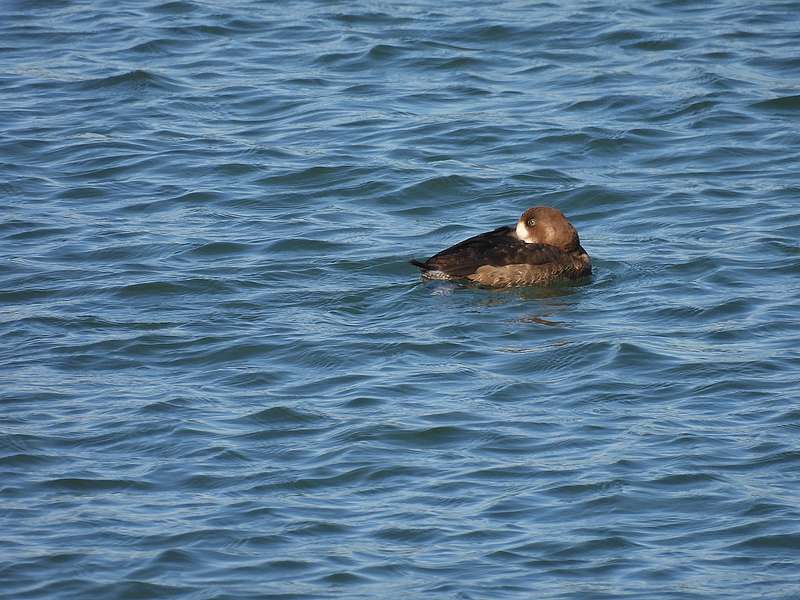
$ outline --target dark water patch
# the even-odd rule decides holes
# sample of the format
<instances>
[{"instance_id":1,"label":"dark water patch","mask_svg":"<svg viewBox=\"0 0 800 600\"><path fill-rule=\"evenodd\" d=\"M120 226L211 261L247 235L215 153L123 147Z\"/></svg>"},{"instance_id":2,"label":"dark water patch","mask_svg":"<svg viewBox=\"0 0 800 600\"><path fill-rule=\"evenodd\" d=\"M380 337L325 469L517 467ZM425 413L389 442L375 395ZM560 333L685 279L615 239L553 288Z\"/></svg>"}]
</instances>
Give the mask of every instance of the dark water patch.
<instances>
[{"instance_id":1,"label":"dark water patch","mask_svg":"<svg viewBox=\"0 0 800 600\"><path fill-rule=\"evenodd\" d=\"M278 425L286 427L313 422L318 422L324 418L320 415L295 410L288 407L281 406L262 410L238 420L242 422L272 425Z\"/></svg>"},{"instance_id":2,"label":"dark water patch","mask_svg":"<svg viewBox=\"0 0 800 600\"><path fill-rule=\"evenodd\" d=\"M176 80L144 70L134 70L121 74L100 78L84 80L79 85L80 91L93 91L97 90L126 88L139 91L149 90L156 91L179 91L183 88Z\"/></svg>"},{"instance_id":3,"label":"dark water patch","mask_svg":"<svg viewBox=\"0 0 800 600\"><path fill-rule=\"evenodd\" d=\"M58 463L60 459L54 456L47 456L36 454L10 454L5 456L0 457L0 467L16 468L17 467L31 467L49 464L53 464Z\"/></svg>"},{"instance_id":4,"label":"dark water patch","mask_svg":"<svg viewBox=\"0 0 800 600\"><path fill-rule=\"evenodd\" d=\"M108 196L110 192L102 187L90 186L81 186L70 189L67 189L60 193L60 197L67 200L81 200L95 198L100 198Z\"/></svg>"},{"instance_id":5,"label":"dark water patch","mask_svg":"<svg viewBox=\"0 0 800 600\"><path fill-rule=\"evenodd\" d=\"M410 17L404 17L399 15L381 12L364 11L366 12L347 12L330 14L329 18L333 20L341 22L349 26L355 25L372 26L379 26L381 27L401 25L405 23L412 23L416 20Z\"/></svg>"},{"instance_id":6,"label":"dark water patch","mask_svg":"<svg viewBox=\"0 0 800 600\"><path fill-rule=\"evenodd\" d=\"M554 169L538 169L525 173L519 173L512 175L513 178L522 182L541 183L555 183L561 185L573 184L579 181L568 174L568 173Z\"/></svg>"},{"instance_id":7,"label":"dark water patch","mask_svg":"<svg viewBox=\"0 0 800 600\"><path fill-rule=\"evenodd\" d=\"M132 492L141 491L146 491L151 488L147 483L139 481L106 479L76 478L61 478L42 482L41 486L51 489L72 492L78 494L90 494L95 492L120 491Z\"/></svg>"},{"instance_id":8,"label":"dark water patch","mask_svg":"<svg viewBox=\"0 0 800 600\"><path fill-rule=\"evenodd\" d=\"M757 102L752 105L755 108L762 110L770 111L792 113L800 112L800 95L790 95Z\"/></svg>"},{"instance_id":9,"label":"dark water patch","mask_svg":"<svg viewBox=\"0 0 800 600\"><path fill-rule=\"evenodd\" d=\"M116 290L116 294L122 297L141 298L149 299L153 298L186 295L193 293L222 293L228 289L229 285L217 280L202 278L196 278L179 282L157 281L139 283L122 286Z\"/></svg>"},{"instance_id":10,"label":"dark water patch","mask_svg":"<svg viewBox=\"0 0 800 600\"><path fill-rule=\"evenodd\" d=\"M625 42L631 42L640 40L648 34L646 32L634 29L618 29L596 36L596 40L601 43L608 44L621 44Z\"/></svg>"},{"instance_id":11,"label":"dark water patch","mask_svg":"<svg viewBox=\"0 0 800 600\"><path fill-rule=\"evenodd\" d=\"M319 581L324 584L334 586L349 586L364 583L370 581L370 578L346 571L338 572L322 577Z\"/></svg>"},{"instance_id":12,"label":"dark water patch","mask_svg":"<svg viewBox=\"0 0 800 600\"><path fill-rule=\"evenodd\" d=\"M800 59L793 57L769 57L759 56L748 61L749 64L755 67L760 68L773 75L777 74L790 77L797 76L800 71Z\"/></svg>"},{"instance_id":13,"label":"dark water patch","mask_svg":"<svg viewBox=\"0 0 800 600\"><path fill-rule=\"evenodd\" d=\"M340 183L344 178L357 178L363 170L352 166L316 166L293 173L289 173L282 175L276 175L261 179L257 183L270 186L323 186Z\"/></svg>"},{"instance_id":14,"label":"dark water patch","mask_svg":"<svg viewBox=\"0 0 800 600\"><path fill-rule=\"evenodd\" d=\"M226 198L223 194L209 190L204 191L195 191L182 193L177 196L165 195L167 197L142 202L136 201L124 206L121 210L133 212L169 212L174 210L176 206L183 204L188 206L214 202Z\"/></svg>"},{"instance_id":15,"label":"dark water patch","mask_svg":"<svg viewBox=\"0 0 800 600\"><path fill-rule=\"evenodd\" d=\"M774 551L781 553L791 553L800 549L800 535L794 534L778 534L780 535L757 536L738 543L732 546L731 549L751 549L760 552L769 552L770 554Z\"/></svg>"},{"instance_id":16,"label":"dark water patch","mask_svg":"<svg viewBox=\"0 0 800 600\"><path fill-rule=\"evenodd\" d=\"M186 1L177 0L153 5L148 8L148 10L157 13L161 13L173 15L174 14L188 14L195 11L199 8L195 3Z\"/></svg>"},{"instance_id":17,"label":"dark water patch","mask_svg":"<svg viewBox=\"0 0 800 600\"><path fill-rule=\"evenodd\" d=\"M718 103L712 100L708 100L692 101L685 101L677 102L675 106L670 106L667 110L656 116L654 120L660 120L667 121L688 116L692 116L703 113L717 106Z\"/></svg>"},{"instance_id":18,"label":"dark water patch","mask_svg":"<svg viewBox=\"0 0 800 600\"><path fill-rule=\"evenodd\" d=\"M396 59L411 49L403 46L382 43L372 46L365 55L365 57L377 62L384 61L391 61Z\"/></svg>"},{"instance_id":19,"label":"dark water patch","mask_svg":"<svg viewBox=\"0 0 800 600\"><path fill-rule=\"evenodd\" d=\"M73 232L74 230L70 228L36 227L5 236L4 239L18 241L34 241L42 238L61 237Z\"/></svg>"},{"instance_id":20,"label":"dark water patch","mask_svg":"<svg viewBox=\"0 0 800 600\"><path fill-rule=\"evenodd\" d=\"M238 33L235 28L221 25L194 24L188 25L166 27L162 27L161 33L171 35L178 39L184 40L205 39L213 39L234 37Z\"/></svg>"},{"instance_id":21,"label":"dark water patch","mask_svg":"<svg viewBox=\"0 0 800 600\"><path fill-rule=\"evenodd\" d=\"M322 66L332 66L330 67L341 66L351 64L359 58L360 58L362 54L356 51L351 52L332 52L318 56L315 60L316 63Z\"/></svg>"},{"instance_id":22,"label":"dark water patch","mask_svg":"<svg viewBox=\"0 0 800 600\"><path fill-rule=\"evenodd\" d=\"M628 44L623 44L623 47L636 50L653 52L679 50L685 49L693 45L694 40L690 38L676 37L671 38L657 39L649 39L632 42Z\"/></svg>"},{"instance_id":23,"label":"dark water patch","mask_svg":"<svg viewBox=\"0 0 800 600\"><path fill-rule=\"evenodd\" d=\"M463 72L471 69L478 70L481 68L482 62L479 57L467 56L458 56L446 58L435 58L427 57L418 61L417 64L421 67L444 71ZM454 93L458 91L458 87L454 90L451 86L448 90Z\"/></svg>"},{"instance_id":24,"label":"dark water patch","mask_svg":"<svg viewBox=\"0 0 800 600\"><path fill-rule=\"evenodd\" d=\"M251 247L247 244L231 242L207 242L191 250L191 254L200 257L218 257L234 255L245 253L251 250Z\"/></svg>"},{"instance_id":25,"label":"dark water patch","mask_svg":"<svg viewBox=\"0 0 800 600\"><path fill-rule=\"evenodd\" d=\"M428 199L453 197L466 192L473 187L471 179L457 175L451 175L447 176L440 176L427 179L409 186L401 190L397 194L393 193L382 199L382 203L399 204L405 204L408 198L416 198L421 201Z\"/></svg>"},{"instance_id":26,"label":"dark water patch","mask_svg":"<svg viewBox=\"0 0 800 600\"><path fill-rule=\"evenodd\" d=\"M185 43L181 43L169 38L160 38L137 43L124 51L136 54L161 56L173 54L178 52L181 48L185 48Z\"/></svg>"},{"instance_id":27,"label":"dark water patch","mask_svg":"<svg viewBox=\"0 0 800 600\"><path fill-rule=\"evenodd\" d=\"M314 254L346 248L347 244L339 243L316 239L287 239L281 240L272 244L270 249L275 252L300 253L314 253Z\"/></svg>"},{"instance_id":28,"label":"dark water patch","mask_svg":"<svg viewBox=\"0 0 800 600\"><path fill-rule=\"evenodd\" d=\"M142 599L157 597L165 597L195 593L199 590L199 587L160 584L126 579L112 585L94 585L94 594L103 595L111 593L118 594L121 598Z\"/></svg>"}]
</instances>

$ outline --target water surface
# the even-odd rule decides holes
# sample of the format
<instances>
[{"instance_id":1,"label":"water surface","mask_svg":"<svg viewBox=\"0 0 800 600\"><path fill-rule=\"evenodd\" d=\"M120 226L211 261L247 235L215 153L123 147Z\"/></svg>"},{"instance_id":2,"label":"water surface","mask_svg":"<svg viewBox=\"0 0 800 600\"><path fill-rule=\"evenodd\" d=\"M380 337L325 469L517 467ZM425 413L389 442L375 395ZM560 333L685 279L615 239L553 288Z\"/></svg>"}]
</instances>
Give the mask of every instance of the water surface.
<instances>
[{"instance_id":1,"label":"water surface","mask_svg":"<svg viewBox=\"0 0 800 600\"><path fill-rule=\"evenodd\" d=\"M420 598L675 598L797 598L800 594L800 355L800 215L800 5L796 2L445 2L75 2L40 0L0 4L0 596L7 598ZM595 263L594 278L585 284L495 291L421 280L407 261L507 222L536 203L557 206L571 218Z\"/></svg>"}]
</instances>

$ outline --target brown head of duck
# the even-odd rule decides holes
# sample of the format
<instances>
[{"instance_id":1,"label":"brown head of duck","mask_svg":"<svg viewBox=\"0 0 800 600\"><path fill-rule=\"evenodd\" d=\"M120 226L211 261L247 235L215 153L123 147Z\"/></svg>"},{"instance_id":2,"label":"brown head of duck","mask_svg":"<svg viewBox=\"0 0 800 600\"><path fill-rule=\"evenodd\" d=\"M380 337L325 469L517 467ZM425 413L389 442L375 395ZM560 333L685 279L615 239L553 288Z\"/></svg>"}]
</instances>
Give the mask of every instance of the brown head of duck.
<instances>
[{"instance_id":1,"label":"brown head of duck","mask_svg":"<svg viewBox=\"0 0 800 600\"><path fill-rule=\"evenodd\" d=\"M574 251L581 245L577 232L561 211L552 207L538 206L526 210L517 222L515 230L517 238L526 243L535 244L545 244L556 247L566 252Z\"/></svg>"}]
</instances>

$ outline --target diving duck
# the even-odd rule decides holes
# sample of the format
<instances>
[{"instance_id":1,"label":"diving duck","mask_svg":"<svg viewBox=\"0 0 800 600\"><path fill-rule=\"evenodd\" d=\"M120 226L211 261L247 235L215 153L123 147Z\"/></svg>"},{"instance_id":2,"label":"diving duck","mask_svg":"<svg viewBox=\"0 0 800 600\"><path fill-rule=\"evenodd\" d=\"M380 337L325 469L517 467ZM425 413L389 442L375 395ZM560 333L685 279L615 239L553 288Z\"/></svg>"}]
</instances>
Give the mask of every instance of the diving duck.
<instances>
[{"instance_id":1,"label":"diving duck","mask_svg":"<svg viewBox=\"0 0 800 600\"><path fill-rule=\"evenodd\" d=\"M526 210L514 226L504 226L467 239L438 253L424 261L413 260L409 262L422 270L422 276L429 279L467 280L486 287L505 287L549 284L561 280L575 280L591 274L591 259L580 244L578 233L562 212L553 207L538 206Z\"/></svg>"}]
</instances>

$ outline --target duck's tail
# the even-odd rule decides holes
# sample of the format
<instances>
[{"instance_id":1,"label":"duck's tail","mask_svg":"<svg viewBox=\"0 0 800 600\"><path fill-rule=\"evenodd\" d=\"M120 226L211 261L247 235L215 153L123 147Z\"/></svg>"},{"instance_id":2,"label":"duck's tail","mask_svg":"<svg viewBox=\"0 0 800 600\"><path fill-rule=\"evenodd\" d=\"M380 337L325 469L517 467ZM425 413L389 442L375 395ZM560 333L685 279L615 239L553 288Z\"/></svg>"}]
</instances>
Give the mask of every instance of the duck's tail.
<instances>
[{"instance_id":1,"label":"duck's tail","mask_svg":"<svg viewBox=\"0 0 800 600\"><path fill-rule=\"evenodd\" d=\"M431 268L426 265L426 264L415 259L409 260L410 264L411 264L421 269L425 270L429 270Z\"/></svg>"}]
</instances>

